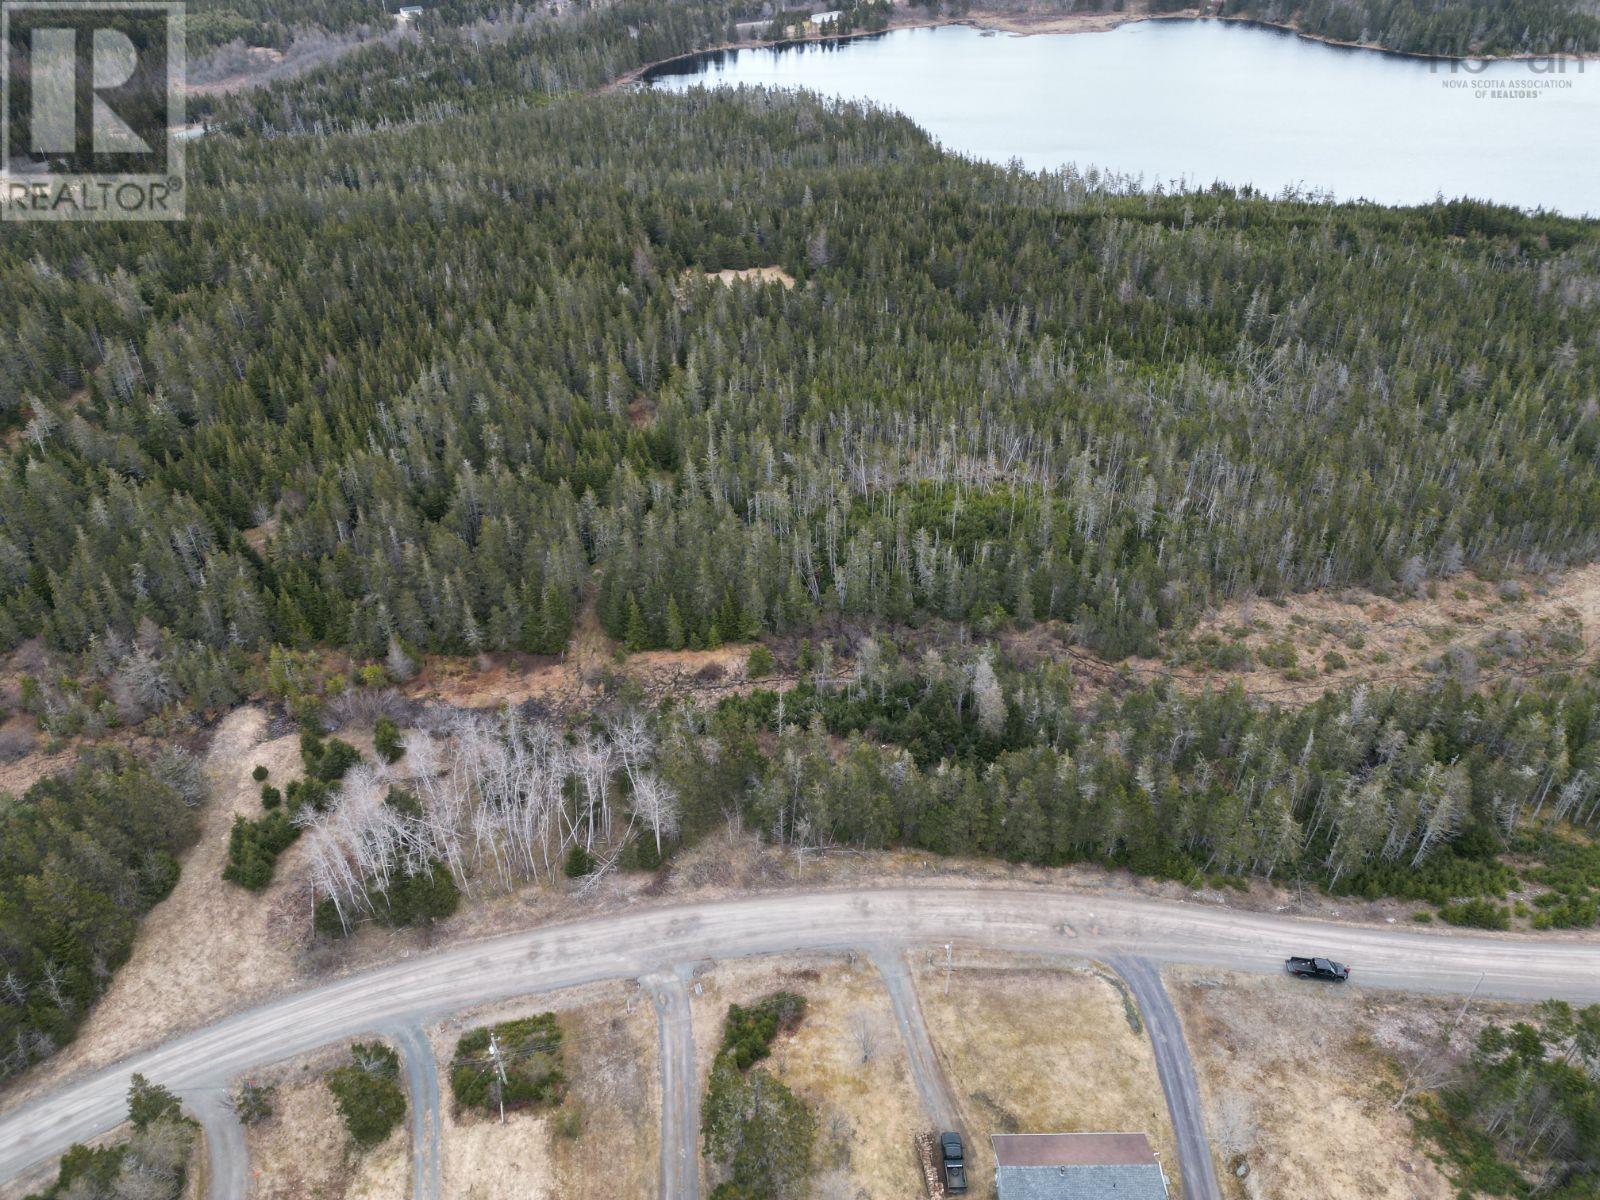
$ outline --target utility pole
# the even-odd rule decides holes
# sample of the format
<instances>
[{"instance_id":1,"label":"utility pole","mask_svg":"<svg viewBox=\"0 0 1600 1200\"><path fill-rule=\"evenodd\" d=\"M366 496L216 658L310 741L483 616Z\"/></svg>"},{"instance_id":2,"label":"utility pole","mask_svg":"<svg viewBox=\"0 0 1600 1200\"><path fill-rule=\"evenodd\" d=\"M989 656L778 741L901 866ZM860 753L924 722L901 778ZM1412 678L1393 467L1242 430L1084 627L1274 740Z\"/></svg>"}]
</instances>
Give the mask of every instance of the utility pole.
<instances>
[{"instance_id":1,"label":"utility pole","mask_svg":"<svg viewBox=\"0 0 1600 1200\"><path fill-rule=\"evenodd\" d=\"M496 1092L499 1107L500 1123L505 1125L505 1118L503 1094L507 1079L505 1067L494 1030L490 1028L489 1049L494 1071L497 1079Z\"/></svg>"}]
</instances>

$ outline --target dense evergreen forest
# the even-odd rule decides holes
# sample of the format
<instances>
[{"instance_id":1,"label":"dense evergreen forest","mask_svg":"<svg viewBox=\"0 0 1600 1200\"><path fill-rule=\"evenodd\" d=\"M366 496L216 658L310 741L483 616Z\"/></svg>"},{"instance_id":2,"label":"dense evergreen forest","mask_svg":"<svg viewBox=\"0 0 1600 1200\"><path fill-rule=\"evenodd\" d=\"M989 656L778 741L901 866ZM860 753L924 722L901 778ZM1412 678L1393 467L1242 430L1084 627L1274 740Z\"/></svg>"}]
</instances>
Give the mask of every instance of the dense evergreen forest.
<instances>
[{"instance_id":1,"label":"dense evergreen forest","mask_svg":"<svg viewBox=\"0 0 1600 1200\"><path fill-rule=\"evenodd\" d=\"M28 678L20 700L53 734L101 731L176 710L214 714L268 684L285 650L347 653L369 686L405 675L422 654L560 653L589 603L627 649L710 646L847 624L891 631L856 659L857 679L652 717L657 752L576 738L481 736L558 783L552 808L584 854L607 849L615 808L650 833L649 863L681 836L742 815L766 836L793 845L914 846L1040 863L1093 859L1188 879L1256 873L1456 907L1456 920L1496 925L1518 876L1499 860L1513 848L1537 862L1550 925L1593 924L1595 870L1525 820L1597 821L1593 681L1557 679L1477 693L1351 690L1301 712L1155 688L1074 704L1069 679L959 647L1041 619L1111 659L1157 649L1161 634L1228 596L1364 583L1386 593L1472 568L1542 567L1592 559L1600 547L1600 239L1595 224L1453 200L1403 211L1219 190L1178 195L1067 171L1036 176L944 156L900 116L861 106L759 92L678 96L592 90L652 60L722 39L746 12L718 4L630 0L558 16L439 6L420 36L369 47L318 73L214 102L193 153L188 222L171 226L0 226L0 647L42 642L67 671ZM9 1074L69 1036L125 950L192 827L176 766L93 764L0 804L0 1053ZM453 840L484 785L470 755L446 787L412 802L355 773L341 801L300 806L332 925L394 915L388 872L470 882ZM905 629L942 629L957 647L913 660L889 652ZM510 881L553 869L532 840L493 864ZM794 286L706 278L722 268L776 267ZM241 834L236 874L247 886L272 874ZM269 811L254 849L297 832Z\"/></svg>"},{"instance_id":2,"label":"dense evergreen forest","mask_svg":"<svg viewBox=\"0 0 1600 1200\"><path fill-rule=\"evenodd\" d=\"M761 691L669 720L660 771L681 801L681 821L690 834L722 825L731 809L781 843L803 846L916 846L941 854L986 855L1046 866L1093 860L1192 882L1254 875L1315 883L1341 894L1408 897L1441 905L1446 921L1503 928L1509 924L1508 893L1536 890L1531 923L1539 928L1594 925L1600 896L1600 852L1531 831L1530 820L1600 828L1600 692L1590 680L1555 679L1535 687L1501 686L1470 694L1451 680L1425 690L1359 687L1293 711L1253 702L1237 689L1188 696L1162 683L1103 698L1087 712L1073 699L1073 675L1058 663L1017 671L984 650L926 650L915 659L873 642L848 686L819 688L807 682L783 695ZM1499 859L1508 847L1526 858L1520 874ZM758 749L761 736L778 732L775 750Z\"/></svg>"},{"instance_id":3,"label":"dense evergreen forest","mask_svg":"<svg viewBox=\"0 0 1600 1200\"><path fill-rule=\"evenodd\" d=\"M1222 14L1291 25L1308 34L1337 41L1374 45L1401 52L1454 57L1600 53L1600 10L1584 0L1223 0Z\"/></svg>"},{"instance_id":4,"label":"dense evergreen forest","mask_svg":"<svg viewBox=\"0 0 1600 1200\"><path fill-rule=\"evenodd\" d=\"M903 118L796 97L627 94L443 119L376 133L216 140L197 155L197 218L162 229L7 228L0 263L18 334L7 348L0 402L21 431L0 482L0 641L39 636L136 704L227 704L245 687L242 655L274 644L344 646L359 654L557 649L592 579L604 627L637 649L804 629L819 613L973 622L1056 617L1109 656L1152 648L1155 633L1223 596L1362 582L1387 590L1473 565L1555 564L1595 553L1599 254L1591 225L1455 202L1404 212L1219 195L1119 195L1070 176L1031 177L943 157ZM727 288L699 280L703 270L781 265L800 286Z\"/></svg>"},{"instance_id":5,"label":"dense evergreen forest","mask_svg":"<svg viewBox=\"0 0 1600 1200\"><path fill-rule=\"evenodd\" d=\"M1437 1141L1451 1177L1461 1185L1461 1195L1487 1195L1558 1200L1591 1200L1600 1190L1600 1005L1575 1010L1564 1002L1551 1001L1537 1007L1528 1019L1507 1024L1491 1023L1482 1030L1470 1059L1460 1076L1424 1102L1418 1126Z\"/></svg>"},{"instance_id":6,"label":"dense evergreen forest","mask_svg":"<svg viewBox=\"0 0 1600 1200\"><path fill-rule=\"evenodd\" d=\"M1222 0L1220 14L1292 26L1314 36L1413 53L1445 56L1583 54L1600 53L1600 16L1591 0ZM357 36L371 40L389 31L399 4L376 0L194 0L188 5L187 30L191 52L202 55L228 43L284 50L297 40ZM427 35L449 35L467 28L473 48L532 23L549 27L566 6L550 3L505 3L501 0L444 0L424 6L419 28ZM1139 11L1167 14L1207 8L1190 0L1150 0L1145 6L1120 0L997 0L973 5L967 0L910 0L914 15L965 15L968 11L1052 15L1086 11ZM726 20L761 22L763 35L782 39L814 9L780 0L690 1L671 7L714 12L720 4ZM838 31L880 29L891 13L887 0L857 0L847 5ZM638 7L628 0L620 4L582 4L577 10L599 17L609 8ZM655 0L649 25L670 24L678 18L663 12L667 5ZM724 36L674 47L671 54L735 37L728 27ZM661 34L635 23L647 51ZM474 70L464 55L455 62L457 69ZM654 52L639 60L648 63L666 55ZM622 44L612 44L606 52L617 55Z\"/></svg>"},{"instance_id":7,"label":"dense evergreen forest","mask_svg":"<svg viewBox=\"0 0 1600 1200\"><path fill-rule=\"evenodd\" d=\"M0 796L0 1082L69 1041L91 1005L130 950L140 917L169 892L179 876L177 855L193 841L197 824L193 812L205 794L194 762L174 754L152 764L120 755L98 754L86 759L74 772L41 780L19 799Z\"/></svg>"}]
</instances>

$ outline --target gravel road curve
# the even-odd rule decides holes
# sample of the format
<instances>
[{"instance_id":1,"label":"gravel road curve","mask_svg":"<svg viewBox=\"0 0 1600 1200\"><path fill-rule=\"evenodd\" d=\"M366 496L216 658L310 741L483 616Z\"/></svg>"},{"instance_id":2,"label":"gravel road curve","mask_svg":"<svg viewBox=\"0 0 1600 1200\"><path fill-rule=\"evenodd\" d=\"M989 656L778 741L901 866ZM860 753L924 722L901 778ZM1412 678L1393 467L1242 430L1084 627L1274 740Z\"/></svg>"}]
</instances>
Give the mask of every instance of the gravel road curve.
<instances>
[{"instance_id":1,"label":"gravel road curve","mask_svg":"<svg viewBox=\"0 0 1600 1200\"><path fill-rule=\"evenodd\" d=\"M244 1200L248 1192L248 1159L243 1126L233 1109L228 1092L221 1085L186 1090L181 1094L191 1114L201 1122L206 1138L210 1200Z\"/></svg>"},{"instance_id":2,"label":"gravel road curve","mask_svg":"<svg viewBox=\"0 0 1600 1200\"><path fill-rule=\"evenodd\" d=\"M467 943L281 997L134 1055L107 1069L71 1081L0 1115L0 1181L120 1121L130 1073L137 1071L180 1092L225 1085L239 1073L301 1054L333 1041L405 1023L423 1025L467 1006L527 993L617 978L635 978L687 961L812 950L843 950L892 940L904 943L956 942L1005 950L1105 958L1117 955L1277 973L1287 953L1327 954L1353 964L1359 984L1436 992L1467 992L1482 974L1481 996L1528 1000L1554 996L1582 1002L1600 1001L1600 943L1592 939L1470 936L1300 920L1215 906L1037 890L932 886L786 893L623 912Z\"/></svg>"}]
</instances>

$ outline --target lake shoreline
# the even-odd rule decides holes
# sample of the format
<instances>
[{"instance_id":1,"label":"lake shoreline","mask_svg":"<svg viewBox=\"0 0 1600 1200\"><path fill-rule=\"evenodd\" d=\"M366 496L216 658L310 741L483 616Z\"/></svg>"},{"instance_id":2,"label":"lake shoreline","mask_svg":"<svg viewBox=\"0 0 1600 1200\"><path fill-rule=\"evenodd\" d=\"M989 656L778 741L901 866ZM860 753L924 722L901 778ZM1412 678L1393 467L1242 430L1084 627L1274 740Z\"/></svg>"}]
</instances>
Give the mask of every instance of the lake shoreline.
<instances>
[{"instance_id":1,"label":"lake shoreline","mask_svg":"<svg viewBox=\"0 0 1600 1200\"><path fill-rule=\"evenodd\" d=\"M1400 50L1373 43L1352 42L1310 33L1291 23L1263 21L1257 18L1208 14L1195 9L1172 13L1124 12L1051 14L1005 13L981 10L962 16L920 16L891 21L884 29L851 31L843 34L822 33L781 39L756 39L727 42L664 58L632 69L598 90L607 93L645 81L663 68L709 54L825 43L843 43L897 31L963 26L983 31L1027 37L1102 32L1145 21L1184 21L1224 23L1280 31L1308 41L1345 49L1365 51L1413 60L1456 63L1479 62L1487 63L1545 61L1581 62L1600 61L1600 54L1536 53L1457 56Z\"/></svg>"},{"instance_id":2,"label":"lake shoreline","mask_svg":"<svg viewBox=\"0 0 1600 1200\"><path fill-rule=\"evenodd\" d=\"M1275 28L1243 22L1103 20L1106 36L1058 39L985 35L986 14L976 14L940 36L914 34L903 28L869 35L849 53L819 37L788 43L792 53L705 54L645 73L642 87L682 94L703 86L796 89L903 113L948 152L1030 172L1093 167L1130 187L1202 190L1213 184L1320 200L1409 208L1460 197L1593 220L1600 170L1593 160L1561 169L1568 147L1600 121L1600 79L1574 66L1509 62L1455 67L1417 56L1327 51ZM1205 97L1204 103L1172 104L1172 97Z\"/></svg>"}]
</instances>

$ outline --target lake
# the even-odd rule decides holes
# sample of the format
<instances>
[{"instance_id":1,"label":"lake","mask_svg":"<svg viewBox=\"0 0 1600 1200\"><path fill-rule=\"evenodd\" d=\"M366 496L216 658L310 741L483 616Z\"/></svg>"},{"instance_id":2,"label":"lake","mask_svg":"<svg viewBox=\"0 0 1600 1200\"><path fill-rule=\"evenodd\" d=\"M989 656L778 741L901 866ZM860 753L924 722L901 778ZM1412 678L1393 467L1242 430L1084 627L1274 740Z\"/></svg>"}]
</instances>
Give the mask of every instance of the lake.
<instances>
[{"instance_id":1,"label":"lake","mask_svg":"<svg viewBox=\"0 0 1600 1200\"><path fill-rule=\"evenodd\" d=\"M1464 195L1518 206L1600 216L1600 61L1453 63L1326 45L1274 29L1218 21L1152 20L1100 32L1024 36L987 34L965 26L902 30L846 41L712 53L659 68L647 77L651 87L680 91L697 86L762 85L809 89L828 96L870 100L906 113L950 151L1001 163L1016 160L1029 169L1091 166L1154 183L1251 185L1274 195L1287 187L1401 205Z\"/></svg>"}]
</instances>

